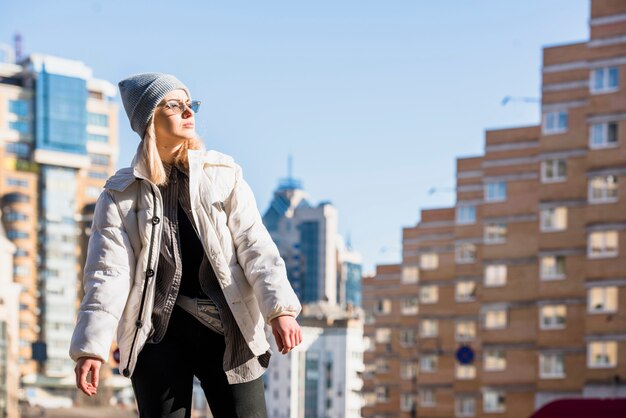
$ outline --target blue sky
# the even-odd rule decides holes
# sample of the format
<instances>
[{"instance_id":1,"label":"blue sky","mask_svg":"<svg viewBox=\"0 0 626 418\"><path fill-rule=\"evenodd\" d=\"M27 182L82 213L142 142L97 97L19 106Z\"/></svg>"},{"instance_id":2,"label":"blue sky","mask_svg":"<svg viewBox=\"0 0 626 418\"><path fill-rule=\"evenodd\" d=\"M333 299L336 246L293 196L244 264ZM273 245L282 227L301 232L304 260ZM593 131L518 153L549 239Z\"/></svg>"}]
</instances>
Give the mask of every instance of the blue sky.
<instances>
[{"instance_id":1,"label":"blue sky","mask_svg":"<svg viewBox=\"0 0 626 418\"><path fill-rule=\"evenodd\" d=\"M421 209L454 205L455 158L482 154L485 129L531 125L539 122L539 105L517 101L501 106L504 96L539 97L542 46L584 41L588 36L589 0L464 1L434 2L399 0L234 1L230 2L200 1L47 1L2 1L0 17L0 43L11 43L16 30L22 34L24 53L39 52L83 61L94 70L94 76L114 83L135 72L152 71L172 73L185 82L195 97L203 101L196 128L208 147L233 155L240 164L255 193L260 211L265 212L279 179L287 174L287 156L293 155L294 177L301 179L313 203L330 200L339 210L339 232L363 255L365 271L372 271L376 265L401 261L401 227L416 225ZM120 106L120 167L129 164L138 142ZM433 187L441 188L438 193L427 193Z\"/></svg>"}]
</instances>

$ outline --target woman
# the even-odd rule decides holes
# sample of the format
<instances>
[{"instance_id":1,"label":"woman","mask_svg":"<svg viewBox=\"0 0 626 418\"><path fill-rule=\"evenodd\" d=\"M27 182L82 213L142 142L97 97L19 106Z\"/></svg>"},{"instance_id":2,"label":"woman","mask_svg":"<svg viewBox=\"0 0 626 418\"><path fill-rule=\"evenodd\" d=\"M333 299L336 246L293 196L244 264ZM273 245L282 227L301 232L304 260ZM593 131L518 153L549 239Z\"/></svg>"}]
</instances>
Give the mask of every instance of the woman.
<instances>
[{"instance_id":1,"label":"woman","mask_svg":"<svg viewBox=\"0 0 626 418\"><path fill-rule=\"evenodd\" d=\"M69 354L76 362L76 386L89 396L96 394L100 365L107 360L115 328L120 352L120 369L123 375L131 378L141 417L190 417L193 377L198 376L214 417L266 417L262 375L268 364L270 352L265 333L265 324L270 324L279 350L285 355L302 341L301 331L295 319L302 308L288 281L283 261L262 222L251 190L243 178L241 169L229 156L213 151L204 151L195 133L194 120L200 102L193 101L186 86L172 75L145 72L119 82L122 100L132 128L142 139L131 167L120 170L108 180L96 206L84 275L85 296L81 304Z\"/></svg>"}]
</instances>

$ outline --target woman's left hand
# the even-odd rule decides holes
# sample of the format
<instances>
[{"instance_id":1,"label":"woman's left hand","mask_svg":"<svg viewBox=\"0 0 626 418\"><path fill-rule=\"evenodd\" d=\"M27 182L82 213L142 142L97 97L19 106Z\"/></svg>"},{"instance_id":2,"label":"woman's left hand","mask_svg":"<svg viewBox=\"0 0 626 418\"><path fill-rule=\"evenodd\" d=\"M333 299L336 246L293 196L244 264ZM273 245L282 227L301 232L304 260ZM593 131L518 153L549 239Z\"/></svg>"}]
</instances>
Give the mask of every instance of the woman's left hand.
<instances>
[{"instance_id":1,"label":"woman's left hand","mask_svg":"<svg viewBox=\"0 0 626 418\"><path fill-rule=\"evenodd\" d=\"M299 325L293 316L285 315L273 319L271 322L272 331L279 350L282 354L286 354L302 342L302 333Z\"/></svg>"}]
</instances>

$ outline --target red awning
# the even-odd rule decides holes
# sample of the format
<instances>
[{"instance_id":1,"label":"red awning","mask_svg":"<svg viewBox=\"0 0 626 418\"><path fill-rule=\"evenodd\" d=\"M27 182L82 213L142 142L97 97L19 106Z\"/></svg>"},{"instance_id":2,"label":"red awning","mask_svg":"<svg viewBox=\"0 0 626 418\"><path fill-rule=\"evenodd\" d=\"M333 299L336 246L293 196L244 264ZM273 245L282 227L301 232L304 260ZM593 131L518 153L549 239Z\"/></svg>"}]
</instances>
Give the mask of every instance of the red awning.
<instances>
[{"instance_id":1,"label":"red awning","mask_svg":"<svg viewBox=\"0 0 626 418\"><path fill-rule=\"evenodd\" d=\"M595 399L578 398L574 399L563 399L551 402L545 405L528 418L611 418L622 418L626 417L626 398L608 399Z\"/></svg>"}]
</instances>

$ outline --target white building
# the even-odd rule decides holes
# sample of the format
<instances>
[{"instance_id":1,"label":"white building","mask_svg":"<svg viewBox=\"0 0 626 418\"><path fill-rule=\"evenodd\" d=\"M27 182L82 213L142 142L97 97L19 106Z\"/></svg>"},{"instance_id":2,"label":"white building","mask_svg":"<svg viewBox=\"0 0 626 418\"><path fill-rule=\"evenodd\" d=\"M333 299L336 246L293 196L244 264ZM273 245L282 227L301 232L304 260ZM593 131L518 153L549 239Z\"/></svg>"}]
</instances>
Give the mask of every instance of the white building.
<instances>
[{"instance_id":1,"label":"white building","mask_svg":"<svg viewBox=\"0 0 626 418\"><path fill-rule=\"evenodd\" d=\"M266 385L266 398L268 415L274 418L354 418L361 417L362 400L361 396L363 364L363 324L357 311L346 311L335 305L322 302L317 304L305 305L302 316L299 320L303 334L303 343L286 355L280 354L275 346L269 368L265 375Z\"/></svg>"},{"instance_id":2,"label":"white building","mask_svg":"<svg viewBox=\"0 0 626 418\"><path fill-rule=\"evenodd\" d=\"M13 282L13 258L16 248L7 238L2 224L0 221L0 416L10 418L18 418L18 403L19 373L18 359L19 323L19 302L20 286Z\"/></svg>"}]
</instances>

